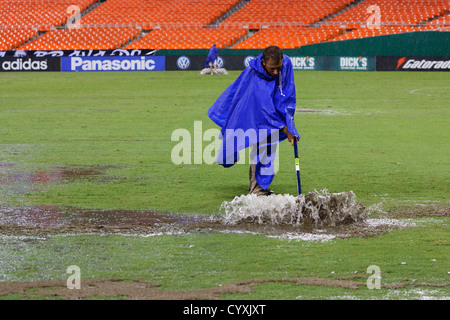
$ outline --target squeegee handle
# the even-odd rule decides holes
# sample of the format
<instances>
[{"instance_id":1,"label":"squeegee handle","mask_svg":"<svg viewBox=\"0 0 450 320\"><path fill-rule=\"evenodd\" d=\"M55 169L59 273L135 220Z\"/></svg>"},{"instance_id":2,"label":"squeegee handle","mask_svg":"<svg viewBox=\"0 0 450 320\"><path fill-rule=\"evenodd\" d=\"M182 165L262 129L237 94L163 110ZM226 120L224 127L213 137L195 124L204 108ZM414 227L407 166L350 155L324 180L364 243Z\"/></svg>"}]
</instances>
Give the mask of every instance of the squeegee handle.
<instances>
[{"instance_id":1,"label":"squeegee handle","mask_svg":"<svg viewBox=\"0 0 450 320\"><path fill-rule=\"evenodd\" d=\"M294 144L295 162L296 171L297 181L297 187L298 195L302 194L301 193L301 185L300 174L299 159L298 152L297 141L298 140L294 139Z\"/></svg>"}]
</instances>

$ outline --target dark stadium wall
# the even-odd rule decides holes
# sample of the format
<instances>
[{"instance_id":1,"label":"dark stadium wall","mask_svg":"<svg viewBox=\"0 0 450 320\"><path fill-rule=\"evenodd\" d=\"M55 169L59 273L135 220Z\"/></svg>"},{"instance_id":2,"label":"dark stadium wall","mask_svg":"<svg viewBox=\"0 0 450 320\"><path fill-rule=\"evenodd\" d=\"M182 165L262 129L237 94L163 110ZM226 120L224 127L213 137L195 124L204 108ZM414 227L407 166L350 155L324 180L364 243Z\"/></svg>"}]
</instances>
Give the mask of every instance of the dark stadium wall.
<instances>
[{"instance_id":1,"label":"dark stadium wall","mask_svg":"<svg viewBox=\"0 0 450 320\"><path fill-rule=\"evenodd\" d=\"M450 32L422 31L420 32L415 32L380 36L324 43L305 46L299 49L297 54L306 55L342 55L389 56L448 56L450 53Z\"/></svg>"}]
</instances>

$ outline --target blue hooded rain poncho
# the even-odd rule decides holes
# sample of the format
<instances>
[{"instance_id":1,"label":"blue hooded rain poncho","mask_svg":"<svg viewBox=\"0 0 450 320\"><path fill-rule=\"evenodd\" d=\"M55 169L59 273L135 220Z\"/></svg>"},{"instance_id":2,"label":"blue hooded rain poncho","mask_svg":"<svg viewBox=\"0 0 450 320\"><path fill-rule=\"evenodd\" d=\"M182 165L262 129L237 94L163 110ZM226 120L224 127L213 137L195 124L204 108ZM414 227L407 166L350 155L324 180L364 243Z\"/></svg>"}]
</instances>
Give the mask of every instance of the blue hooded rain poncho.
<instances>
[{"instance_id":1,"label":"blue hooded rain poncho","mask_svg":"<svg viewBox=\"0 0 450 320\"><path fill-rule=\"evenodd\" d=\"M213 63L217 60L218 56L218 49L214 44L210 49L208 54L207 57L206 61L205 66L207 69L209 66L209 62Z\"/></svg>"},{"instance_id":2,"label":"blue hooded rain poncho","mask_svg":"<svg viewBox=\"0 0 450 320\"><path fill-rule=\"evenodd\" d=\"M213 105L208 109L208 115L212 121L221 127L221 143L216 162L226 167L232 167L239 159L239 151L250 146L254 147L250 155L252 163L256 165L255 179L263 189L267 189L272 182L275 174L274 163L277 143L286 139L287 135L280 130L286 127L291 134L300 138L294 123L294 116L296 105L296 97L293 70L289 56L283 55L282 69L277 76L273 77L265 72L262 65L262 54L250 61L249 65L233 83L224 91Z\"/></svg>"}]
</instances>

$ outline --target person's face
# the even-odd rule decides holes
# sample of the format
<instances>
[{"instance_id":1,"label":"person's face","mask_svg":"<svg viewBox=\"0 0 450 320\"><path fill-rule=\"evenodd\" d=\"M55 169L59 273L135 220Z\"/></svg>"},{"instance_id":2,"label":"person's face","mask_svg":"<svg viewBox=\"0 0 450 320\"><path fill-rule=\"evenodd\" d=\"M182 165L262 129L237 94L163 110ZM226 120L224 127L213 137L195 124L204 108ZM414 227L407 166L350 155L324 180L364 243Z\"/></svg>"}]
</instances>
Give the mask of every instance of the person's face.
<instances>
[{"instance_id":1,"label":"person's face","mask_svg":"<svg viewBox=\"0 0 450 320\"><path fill-rule=\"evenodd\" d=\"M278 62L271 59L270 58L267 62L263 60L262 59L262 64L264 69L267 74L273 77L277 76L281 70L282 66L282 60L278 61Z\"/></svg>"}]
</instances>

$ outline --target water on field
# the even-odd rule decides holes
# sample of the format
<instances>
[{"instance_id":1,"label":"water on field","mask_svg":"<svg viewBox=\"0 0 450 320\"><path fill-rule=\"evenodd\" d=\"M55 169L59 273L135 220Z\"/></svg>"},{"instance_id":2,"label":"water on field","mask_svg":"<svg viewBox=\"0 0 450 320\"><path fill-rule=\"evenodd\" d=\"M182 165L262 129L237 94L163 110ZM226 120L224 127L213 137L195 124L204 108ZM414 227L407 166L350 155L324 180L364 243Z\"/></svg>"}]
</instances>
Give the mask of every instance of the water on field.
<instances>
[{"instance_id":1,"label":"water on field","mask_svg":"<svg viewBox=\"0 0 450 320\"><path fill-rule=\"evenodd\" d=\"M221 212L224 216L225 221L229 224L234 224L242 222L249 222L263 224L281 225L285 224L290 225L299 225L306 224L316 226L334 226L338 225L364 221L368 213L365 207L355 199L355 195L352 191L337 193L329 193L327 189L320 191L314 190L306 194L295 196L287 194L281 195L257 196L252 194L237 196L232 201L223 203L221 207Z\"/></svg>"}]
</instances>

